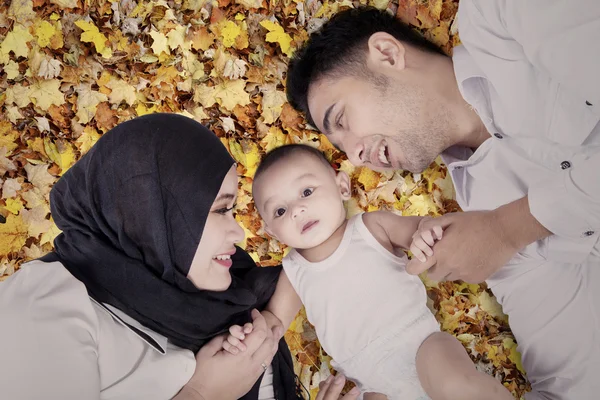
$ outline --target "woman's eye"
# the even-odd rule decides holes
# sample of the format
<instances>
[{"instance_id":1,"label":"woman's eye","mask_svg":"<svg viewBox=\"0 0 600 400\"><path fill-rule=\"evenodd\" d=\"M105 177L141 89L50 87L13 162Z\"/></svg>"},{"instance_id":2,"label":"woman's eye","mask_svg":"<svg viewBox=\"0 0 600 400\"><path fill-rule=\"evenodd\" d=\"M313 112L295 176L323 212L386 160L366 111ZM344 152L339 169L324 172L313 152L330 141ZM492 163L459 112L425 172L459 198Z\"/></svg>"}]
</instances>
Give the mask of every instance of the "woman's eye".
<instances>
[{"instance_id":1,"label":"woman's eye","mask_svg":"<svg viewBox=\"0 0 600 400\"><path fill-rule=\"evenodd\" d=\"M285 211L285 209L283 208L278 208L275 212L276 216L279 217L283 215L284 215Z\"/></svg>"},{"instance_id":2,"label":"woman's eye","mask_svg":"<svg viewBox=\"0 0 600 400\"><path fill-rule=\"evenodd\" d=\"M308 188L303 191L303 197L307 197L311 195L313 193L313 189L309 188Z\"/></svg>"},{"instance_id":3,"label":"woman's eye","mask_svg":"<svg viewBox=\"0 0 600 400\"><path fill-rule=\"evenodd\" d=\"M223 215L227 214L227 213L232 211L236 206L235 203L232 207L228 208L227 207L223 208L221 208L214 211L217 213Z\"/></svg>"}]
</instances>

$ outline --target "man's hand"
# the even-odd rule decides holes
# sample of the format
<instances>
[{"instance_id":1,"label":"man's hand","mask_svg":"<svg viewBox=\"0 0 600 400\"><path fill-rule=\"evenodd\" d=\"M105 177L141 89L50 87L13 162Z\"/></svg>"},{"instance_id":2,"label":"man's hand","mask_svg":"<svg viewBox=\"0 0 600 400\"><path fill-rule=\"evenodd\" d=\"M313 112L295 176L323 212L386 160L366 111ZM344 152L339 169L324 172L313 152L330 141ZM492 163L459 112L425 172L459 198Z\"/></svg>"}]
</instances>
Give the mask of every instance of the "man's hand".
<instances>
[{"instance_id":1,"label":"man's hand","mask_svg":"<svg viewBox=\"0 0 600 400\"><path fill-rule=\"evenodd\" d=\"M480 283L488 278L503 266L520 250L529 244L551 234L530 213L526 197L491 211L477 211L447 214L441 217L423 222L422 229L432 229L436 224L444 229L443 239L435 244L433 248L433 256L428 258L424 263L415 258L409 262L406 269L408 273L416 275L428 270L428 277L436 281L446 280L463 280L470 283Z\"/></svg>"}]
</instances>

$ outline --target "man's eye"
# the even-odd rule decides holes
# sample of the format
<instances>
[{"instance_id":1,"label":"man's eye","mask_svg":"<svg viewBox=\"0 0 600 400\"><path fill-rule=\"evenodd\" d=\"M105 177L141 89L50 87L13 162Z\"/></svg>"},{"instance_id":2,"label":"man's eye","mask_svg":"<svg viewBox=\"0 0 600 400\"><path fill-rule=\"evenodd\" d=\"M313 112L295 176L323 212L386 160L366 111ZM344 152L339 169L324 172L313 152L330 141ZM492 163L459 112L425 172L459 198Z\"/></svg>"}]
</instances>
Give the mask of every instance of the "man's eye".
<instances>
[{"instance_id":1,"label":"man's eye","mask_svg":"<svg viewBox=\"0 0 600 400\"><path fill-rule=\"evenodd\" d=\"M311 195L313 193L313 189L309 188L308 188L303 191L303 197L307 197Z\"/></svg>"},{"instance_id":2,"label":"man's eye","mask_svg":"<svg viewBox=\"0 0 600 400\"><path fill-rule=\"evenodd\" d=\"M279 217L285 214L285 209L283 208L278 208L275 212L276 216Z\"/></svg>"}]
</instances>

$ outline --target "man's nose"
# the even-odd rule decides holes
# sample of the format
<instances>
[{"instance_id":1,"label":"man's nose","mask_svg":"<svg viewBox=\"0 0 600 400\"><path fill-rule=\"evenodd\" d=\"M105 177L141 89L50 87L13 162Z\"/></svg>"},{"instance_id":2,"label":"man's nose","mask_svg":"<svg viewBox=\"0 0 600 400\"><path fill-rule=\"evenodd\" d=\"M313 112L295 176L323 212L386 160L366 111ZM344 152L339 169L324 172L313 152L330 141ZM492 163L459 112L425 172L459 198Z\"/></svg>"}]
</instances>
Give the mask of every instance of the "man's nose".
<instances>
[{"instance_id":1,"label":"man's nose","mask_svg":"<svg viewBox=\"0 0 600 400\"><path fill-rule=\"evenodd\" d=\"M365 148L362 143L357 141L349 147L346 154L351 163L356 166L360 166L365 164L366 154Z\"/></svg>"}]
</instances>

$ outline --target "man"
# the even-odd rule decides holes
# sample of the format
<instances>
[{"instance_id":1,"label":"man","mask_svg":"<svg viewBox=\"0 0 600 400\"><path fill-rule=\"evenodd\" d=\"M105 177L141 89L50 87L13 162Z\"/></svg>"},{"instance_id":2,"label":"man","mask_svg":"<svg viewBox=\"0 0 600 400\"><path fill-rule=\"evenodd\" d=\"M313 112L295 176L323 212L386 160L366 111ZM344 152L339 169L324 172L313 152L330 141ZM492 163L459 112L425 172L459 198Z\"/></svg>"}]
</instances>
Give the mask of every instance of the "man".
<instances>
[{"instance_id":1,"label":"man","mask_svg":"<svg viewBox=\"0 0 600 400\"><path fill-rule=\"evenodd\" d=\"M287 81L288 98L293 106L306 113L308 120L346 153L351 163L377 169L402 169L420 173L441 153L455 184L457 200L465 212L446 215L432 221L445 227L444 238L434 246L434 256L426 263L412 261L408 271L415 274L428 269L430 278L487 282L508 315L533 390L525 399L597 399L600 394L600 275L600 48L600 7L595 0L560 1L556 0L461 0L457 17L462 46L457 47L450 59L393 17L373 9L348 10L339 14L315 33L290 63Z\"/></svg>"}]
</instances>

